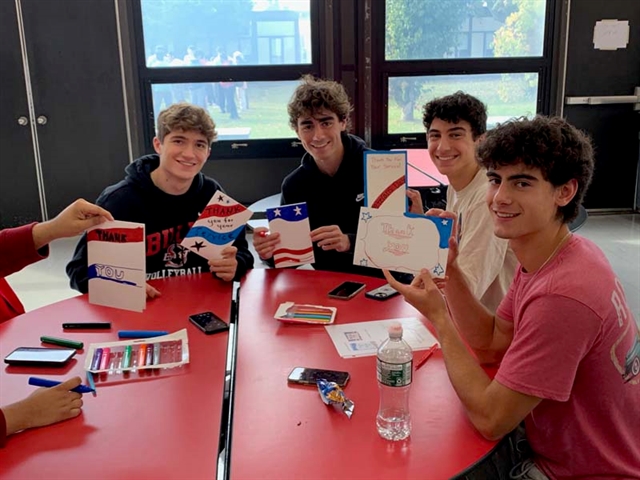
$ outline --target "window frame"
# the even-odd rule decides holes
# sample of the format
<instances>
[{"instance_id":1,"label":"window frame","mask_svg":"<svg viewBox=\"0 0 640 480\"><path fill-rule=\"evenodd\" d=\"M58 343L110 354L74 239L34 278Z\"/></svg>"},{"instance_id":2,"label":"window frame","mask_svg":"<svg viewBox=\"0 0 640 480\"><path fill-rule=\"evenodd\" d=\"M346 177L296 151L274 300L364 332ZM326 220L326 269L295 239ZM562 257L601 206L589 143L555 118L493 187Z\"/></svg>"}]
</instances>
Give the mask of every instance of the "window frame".
<instances>
[{"instance_id":1,"label":"window frame","mask_svg":"<svg viewBox=\"0 0 640 480\"><path fill-rule=\"evenodd\" d=\"M390 77L420 77L429 76L528 73L538 73L538 83L537 114L551 114L555 100L552 86L557 82L555 67L559 60L559 54L554 46L554 38L559 38L562 0L546 0L545 25L542 57L453 58L420 60L385 60L386 0L378 2L371 2L372 81L371 92L380 92L379 102L372 102L371 143L373 148L381 150L415 148L428 148L425 132L388 133L388 115L389 103L388 86ZM371 0L360 0L365 3Z\"/></svg>"},{"instance_id":2,"label":"window frame","mask_svg":"<svg viewBox=\"0 0 640 480\"><path fill-rule=\"evenodd\" d=\"M210 66L149 68L146 64L146 59L142 13L142 0L131 1L132 25L132 35L135 48L135 60L140 98L139 120L142 131L142 140L147 149L151 148L152 142L155 135L155 120L153 108L152 85L167 83L232 82L242 82L297 81L304 73L322 77L322 66L320 33L323 27L324 5L320 0L310 0L311 54L311 63L305 64L273 65ZM258 139L218 140L212 145L210 158L222 159L287 158L303 156L304 150L292 129L290 137L277 139ZM287 105L282 105L284 111Z\"/></svg>"}]
</instances>

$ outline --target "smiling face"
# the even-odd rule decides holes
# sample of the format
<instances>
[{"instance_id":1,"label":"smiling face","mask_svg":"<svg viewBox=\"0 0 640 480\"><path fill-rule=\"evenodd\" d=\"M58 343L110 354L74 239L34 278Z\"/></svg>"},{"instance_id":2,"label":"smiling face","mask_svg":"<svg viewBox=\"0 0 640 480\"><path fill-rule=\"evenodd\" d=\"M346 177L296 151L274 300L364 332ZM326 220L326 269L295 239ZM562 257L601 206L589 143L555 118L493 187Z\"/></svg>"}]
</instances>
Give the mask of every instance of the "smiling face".
<instances>
[{"instance_id":1,"label":"smiling face","mask_svg":"<svg viewBox=\"0 0 640 480\"><path fill-rule=\"evenodd\" d=\"M296 130L297 135L306 151L313 157L321 170L336 171L344 155L344 147L341 137L341 133L346 130L346 120L340 121L336 114L322 107L311 116L302 116L298 118Z\"/></svg>"},{"instance_id":2,"label":"smiling face","mask_svg":"<svg viewBox=\"0 0 640 480\"><path fill-rule=\"evenodd\" d=\"M457 123L451 123L435 117L427 130L428 151L434 164L440 173L446 176L456 190L460 190L470 183L479 169L476 159L476 147L482 137L473 138L471 126L466 120L461 120Z\"/></svg>"},{"instance_id":3,"label":"smiling face","mask_svg":"<svg viewBox=\"0 0 640 480\"><path fill-rule=\"evenodd\" d=\"M487 174L490 186L487 195L487 203L492 215L494 223L494 233L497 237L507 239L524 239L539 236L544 236L549 232L557 231L562 222L558 214L558 208L567 205L576 193L577 183L574 179L564 185L556 187L544 179L540 170L536 168L528 168L523 163L505 166L498 166L489 170Z\"/></svg>"},{"instance_id":4,"label":"smiling face","mask_svg":"<svg viewBox=\"0 0 640 480\"><path fill-rule=\"evenodd\" d=\"M189 188L194 177L200 172L210 153L209 141L205 135L197 131L174 130L165 135L161 142L156 136L153 141L154 148L160 157L160 166L151 173L155 183L161 189L170 193L185 191Z\"/></svg>"}]
</instances>

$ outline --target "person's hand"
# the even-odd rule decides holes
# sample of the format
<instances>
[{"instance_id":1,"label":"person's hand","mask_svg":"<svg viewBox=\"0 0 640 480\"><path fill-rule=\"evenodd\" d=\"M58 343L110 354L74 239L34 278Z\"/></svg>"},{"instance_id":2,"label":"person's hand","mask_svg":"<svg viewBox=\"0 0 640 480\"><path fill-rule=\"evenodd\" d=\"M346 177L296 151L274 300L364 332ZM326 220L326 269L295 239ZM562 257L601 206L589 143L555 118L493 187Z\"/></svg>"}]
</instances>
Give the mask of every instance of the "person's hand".
<instances>
[{"instance_id":1,"label":"person's hand","mask_svg":"<svg viewBox=\"0 0 640 480\"><path fill-rule=\"evenodd\" d=\"M253 245L260 258L263 260L267 260L273 257L273 253L280 241L280 233L269 233L268 229L264 227L257 227L253 233Z\"/></svg>"},{"instance_id":2,"label":"person's hand","mask_svg":"<svg viewBox=\"0 0 640 480\"><path fill-rule=\"evenodd\" d=\"M54 219L44 222L36 224L33 229L33 236L36 250L56 239L75 236L84 232L89 228L105 222L114 220L113 216L106 210L83 199L78 199L57 215Z\"/></svg>"},{"instance_id":3,"label":"person's hand","mask_svg":"<svg viewBox=\"0 0 640 480\"><path fill-rule=\"evenodd\" d=\"M416 276L410 285L405 285L395 280L388 270L383 270L384 276L392 287L402 294L406 301L423 314L436 327L448 317L448 311L445 300L440 290L433 280L429 271L423 268L418 276Z\"/></svg>"},{"instance_id":4,"label":"person's hand","mask_svg":"<svg viewBox=\"0 0 640 480\"><path fill-rule=\"evenodd\" d=\"M341 229L336 225L329 226L323 226L311 231L311 242L318 242L318 246L324 250L335 250L339 252L343 252L348 251L351 245L348 236L342 233Z\"/></svg>"},{"instance_id":5,"label":"person's hand","mask_svg":"<svg viewBox=\"0 0 640 480\"><path fill-rule=\"evenodd\" d=\"M147 299L153 299L160 296L162 294L159 290L152 286L148 283L147 282L145 286Z\"/></svg>"},{"instance_id":6,"label":"person's hand","mask_svg":"<svg viewBox=\"0 0 640 480\"><path fill-rule=\"evenodd\" d=\"M238 264L236 256L237 248L233 246L228 246L221 251L222 258L219 259L209 260L210 271L223 281L232 281L235 276Z\"/></svg>"},{"instance_id":7,"label":"person's hand","mask_svg":"<svg viewBox=\"0 0 640 480\"><path fill-rule=\"evenodd\" d=\"M424 214L424 209L421 195L418 191L413 189L407 188L406 191L406 195L411 202L411 206L409 210L410 213L419 214Z\"/></svg>"},{"instance_id":8,"label":"person's hand","mask_svg":"<svg viewBox=\"0 0 640 480\"><path fill-rule=\"evenodd\" d=\"M455 218L455 214L451 213L453 212L448 212L445 210L437 208L431 208L425 212L425 215L430 216Z\"/></svg>"},{"instance_id":9,"label":"person's hand","mask_svg":"<svg viewBox=\"0 0 640 480\"><path fill-rule=\"evenodd\" d=\"M7 435L29 428L44 426L76 417L80 414L83 403L81 394L69 391L82 383L81 377L74 377L56 386L49 388L39 388L26 398L20 401L2 408L6 421Z\"/></svg>"}]
</instances>

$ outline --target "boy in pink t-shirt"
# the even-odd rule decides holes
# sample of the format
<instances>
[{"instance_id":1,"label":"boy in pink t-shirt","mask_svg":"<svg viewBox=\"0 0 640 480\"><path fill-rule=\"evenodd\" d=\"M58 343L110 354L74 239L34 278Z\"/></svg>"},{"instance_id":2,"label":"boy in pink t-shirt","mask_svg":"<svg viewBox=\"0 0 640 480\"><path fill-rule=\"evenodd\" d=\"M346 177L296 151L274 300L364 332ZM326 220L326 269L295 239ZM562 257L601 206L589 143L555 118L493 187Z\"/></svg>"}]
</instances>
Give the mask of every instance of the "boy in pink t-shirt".
<instances>
[{"instance_id":1,"label":"boy in pink t-shirt","mask_svg":"<svg viewBox=\"0 0 640 480\"><path fill-rule=\"evenodd\" d=\"M621 285L601 251L592 242L571 234L567 226L576 216L594 169L593 151L588 138L561 118L538 117L507 122L490 131L478 151L479 162L486 168L490 185L486 200L494 222L494 235L508 240L520 263L514 282L494 316L474 299L457 265L457 243L450 239L446 302L427 271L407 287L387 276L390 283L433 324L439 337L449 376L473 424L486 438L497 439L509 434L523 421L532 453L520 478L640 478L640 337ZM502 362L493 381L477 363Z\"/></svg>"}]
</instances>

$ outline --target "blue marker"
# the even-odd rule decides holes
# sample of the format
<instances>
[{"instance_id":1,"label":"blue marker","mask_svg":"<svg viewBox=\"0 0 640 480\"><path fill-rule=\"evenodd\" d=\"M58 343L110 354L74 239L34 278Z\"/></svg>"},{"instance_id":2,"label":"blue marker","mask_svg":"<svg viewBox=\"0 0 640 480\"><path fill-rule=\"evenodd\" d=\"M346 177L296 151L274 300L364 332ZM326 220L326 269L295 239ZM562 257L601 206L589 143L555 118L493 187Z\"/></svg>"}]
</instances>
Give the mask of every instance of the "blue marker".
<instances>
[{"instance_id":1,"label":"blue marker","mask_svg":"<svg viewBox=\"0 0 640 480\"><path fill-rule=\"evenodd\" d=\"M63 382L50 380L36 377L29 377L28 382L29 385L48 388L58 386ZM90 393L94 391L93 389L85 385L80 385L70 390L82 394L86 393Z\"/></svg>"},{"instance_id":2,"label":"blue marker","mask_svg":"<svg viewBox=\"0 0 640 480\"><path fill-rule=\"evenodd\" d=\"M137 330L121 330L117 332L119 338L148 338L166 335L170 332L166 331L159 331Z\"/></svg>"}]
</instances>

